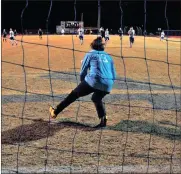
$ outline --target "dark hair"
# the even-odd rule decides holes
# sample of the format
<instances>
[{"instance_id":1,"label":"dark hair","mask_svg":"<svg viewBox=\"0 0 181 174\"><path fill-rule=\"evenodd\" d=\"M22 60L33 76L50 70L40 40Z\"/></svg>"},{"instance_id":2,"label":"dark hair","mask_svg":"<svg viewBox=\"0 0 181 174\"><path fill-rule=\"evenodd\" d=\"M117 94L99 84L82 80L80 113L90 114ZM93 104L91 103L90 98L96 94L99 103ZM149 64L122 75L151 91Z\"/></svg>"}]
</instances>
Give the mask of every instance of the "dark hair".
<instances>
[{"instance_id":1,"label":"dark hair","mask_svg":"<svg viewBox=\"0 0 181 174\"><path fill-rule=\"evenodd\" d=\"M105 45L102 41L102 37L96 37L98 38L94 39L90 45L92 49L99 51L104 51L104 45Z\"/></svg>"}]
</instances>

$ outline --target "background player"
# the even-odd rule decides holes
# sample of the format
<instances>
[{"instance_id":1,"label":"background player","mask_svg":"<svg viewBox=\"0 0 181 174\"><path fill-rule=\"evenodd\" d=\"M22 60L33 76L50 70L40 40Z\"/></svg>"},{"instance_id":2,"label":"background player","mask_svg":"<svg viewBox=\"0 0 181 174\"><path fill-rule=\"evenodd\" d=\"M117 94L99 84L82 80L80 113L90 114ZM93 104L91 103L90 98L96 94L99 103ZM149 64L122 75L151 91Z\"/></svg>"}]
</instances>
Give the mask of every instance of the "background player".
<instances>
[{"instance_id":1,"label":"background player","mask_svg":"<svg viewBox=\"0 0 181 174\"><path fill-rule=\"evenodd\" d=\"M121 40L123 36L123 31L121 27L120 27L118 31L120 38Z\"/></svg>"},{"instance_id":2,"label":"background player","mask_svg":"<svg viewBox=\"0 0 181 174\"><path fill-rule=\"evenodd\" d=\"M42 39L43 32L42 32L41 28L39 28L38 33L40 39Z\"/></svg>"},{"instance_id":3,"label":"background player","mask_svg":"<svg viewBox=\"0 0 181 174\"><path fill-rule=\"evenodd\" d=\"M65 31L62 27L61 32L61 34L64 35Z\"/></svg>"},{"instance_id":4,"label":"background player","mask_svg":"<svg viewBox=\"0 0 181 174\"><path fill-rule=\"evenodd\" d=\"M131 49L134 42L134 39L135 31L132 26L129 31L128 31L130 43L130 47Z\"/></svg>"},{"instance_id":5,"label":"background player","mask_svg":"<svg viewBox=\"0 0 181 174\"><path fill-rule=\"evenodd\" d=\"M109 40L109 31L110 30L106 29L105 34L105 43L106 45Z\"/></svg>"},{"instance_id":6,"label":"background player","mask_svg":"<svg viewBox=\"0 0 181 174\"><path fill-rule=\"evenodd\" d=\"M10 32L9 33L10 37L10 41L13 47L14 43L17 45L17 43L15 39L13 30L10 28Z\"/></svg>"},{"instance_id":7,"label":"background player","mask_svg":"<svg viewBox=\"0 0 181 174\"><path fill-rule=\"evenodd\" d=\"M84 30L81 25L79 29L78 28L78 33L81 45L83 44L84 34Z\"/></svg>"},{"instance_id":8,"label":"background player","mask_svg":"<svg viewBox=\"0 0 181 174\"><path fill-rule=\"evenodd\" d=\"M102 26L99 30L100 36L102 31L103 31L103 28Z\"/></svg>"},{"instance_id":9,"label":"background player","mask_svg":"<svg viewBox=\"0 0 181 174\"><path fill-rule=\"evenodd\" d=\"M165 36L165 35L164 31L161 32L160 41L163 41Z\"/></svg>"},{"instance_id":10,"label":"background player","mask_svg":"<svg viewBox=\"0 0 181 174\"><path fill-rule=\"evenodd\" d=\"M101 27L99 31L101 36L101 37L105 39L105 32L103 27Z\"/></svg>"},{"instance_id":11,"label":"background player","mask_svg":"<svg viewBox=\"0 0 181 174\"><path fill-rule=\"evenodd\" d=\"M3 31L3 42L7 42L7 38L5 37L7 37L7 33L5 29Z\"/></svg>"},{"instance_id":12,"label":"background player","mask_svg":"<svg viewBox=\"0 0 181 174\"><path fill-rule=\"evenodd\" d=\"M15 28L14 33L15 38L17 36L17 32Z\"/></svg>"}]
</instances>

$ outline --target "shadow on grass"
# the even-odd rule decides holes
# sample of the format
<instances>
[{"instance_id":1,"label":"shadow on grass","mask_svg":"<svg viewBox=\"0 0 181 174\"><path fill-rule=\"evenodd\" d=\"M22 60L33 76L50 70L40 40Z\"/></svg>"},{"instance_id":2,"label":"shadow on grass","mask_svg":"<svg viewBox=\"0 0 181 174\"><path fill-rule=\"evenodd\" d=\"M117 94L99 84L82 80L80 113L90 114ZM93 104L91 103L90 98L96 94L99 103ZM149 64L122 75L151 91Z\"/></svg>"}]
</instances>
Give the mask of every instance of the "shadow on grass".
<instances>
[{"instance_id":1,"label":"shadow on grass","mask_svg":"<svg viewBox=\"0 0 181 174\"><path fill-rule=\"evenodd\" d=\"M84 124L68 121L65 121L49 124L49 121L39 120L34 120L32 124L25 124L21 126L19 126L15 128L4 131L1 134L1 143L4 144L15 144L20 142L24 143L26 142L33 141L41 139L46 138L48 134L49 137L54 135L54 133L55 133L62 130L62 129L69 128L75 129L76 128L88 131L92 131L90 130L95 128L92 127Z\"/></svg>"},{"instance_id":2,"label":"shadow on grass","mask_svg":"<svg viewBox=\"0 0 181 174\"><path fill-rule=\"evenodd\" d=\"M78 129L84 131L94 131L98 130L98 129L86 124L76 122L68 121L62 121L55 123L51 124L50 125L48 121L35 121L31 124L27 124L22 126L20 126L10 130L4 131L2 132L2 136L1 140L2 144L14 144L20 142L26 142L33 141L41 139L46 138L48 133L49 127L50 127L49 137L54 135L54 133L66 128ZM141 133L150 134L164 138L172 140L177 140L181 141L181 127L176 127L178 128L172 127L167 127L161 126L157 124L153 124L145 121L140 121L122 120L122 121L114 126L107 126L106 128L102 128L106 130L111 130L125 132L129 131L127 132ZM21 136L19 136L20 134L21 132Z\"/></svg>"},{"instance_id":3,"label":"shadow on grass","mask_svg":"<svg viewBox=\"0 0 181 174\"><path fill-rule=\"evenodd\" d=\"M126 131L130 132L141 133L149 134L165 138L172 140L177 140L181 141L181 127L177 126L172 124L172 127L168 127L160 126L159 124L155 124L144 121L138 121L128 120L124 120L117 124L118 125L108 127L108 129L117 131L128 132ZM170 124L167 124L167 126L170 126Z\"/></svg>"}]
</instances>

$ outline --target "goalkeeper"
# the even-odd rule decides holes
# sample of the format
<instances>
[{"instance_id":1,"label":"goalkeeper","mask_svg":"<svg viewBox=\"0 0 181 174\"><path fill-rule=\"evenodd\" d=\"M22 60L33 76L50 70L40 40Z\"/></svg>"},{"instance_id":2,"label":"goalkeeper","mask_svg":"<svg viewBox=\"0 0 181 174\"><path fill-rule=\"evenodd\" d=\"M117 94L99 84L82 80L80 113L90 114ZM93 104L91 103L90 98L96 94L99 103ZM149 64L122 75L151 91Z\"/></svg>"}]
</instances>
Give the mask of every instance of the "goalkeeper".
<instances>
[{"instance_id":1,"label":"goalkeeper","mask_svg":"<svg viewBox=\"0 0 181 174\"><path fill-rule=\"evenodd\" d=\"M108 55L104 50L105 45L103 44L102 39L101 37L97 37L91 44L91 46L92 50L86 54L83 60L80 74L80 78L81 82L63 101L58 104L56 108L50 107L49 110L52 118L56 118L58 114L77 99L81 97L91 94L92 92L93 94L91 99L95 105L98 116L100 120L100 124L99 124L95 127L105 127L106 125L107 119L106 114L105 107L102 101L103 98L108 94L109 94L112 89L114 81L116 77L116 73L113 61L111 56Z\"/></svg>"}]
</instances>

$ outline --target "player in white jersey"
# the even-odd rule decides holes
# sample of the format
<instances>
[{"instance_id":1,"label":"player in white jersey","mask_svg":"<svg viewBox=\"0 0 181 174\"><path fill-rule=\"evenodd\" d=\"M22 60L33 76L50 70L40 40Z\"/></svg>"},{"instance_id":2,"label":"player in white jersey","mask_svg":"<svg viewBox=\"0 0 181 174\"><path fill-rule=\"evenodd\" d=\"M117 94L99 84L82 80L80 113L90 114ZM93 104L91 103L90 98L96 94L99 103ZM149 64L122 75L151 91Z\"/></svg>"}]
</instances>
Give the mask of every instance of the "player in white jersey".
<instances>
[{"instance_id":1,"label":"player in white jersey","mask_svg":"<svg viewBox=\"0 0 181 174\"><path fill-rule=\"evenodd\" d=\"M83 44L84 34L84 29L80 26L79 30L78 28L78 33L81 45Z\"/></svg>"},{"instance_id":2,"label":"player in white jersey","mask_svg":"<svg viewBox=\"0 0 181 174\"><path fill-rule=\"evenodd\" d=\"M132 26L129 31L128 31L130 43L130 47L131 49L134 42L134 39L135 31Z\"/></svg>"},{"instance_id":3,"label":"player in white jersey","mask_svg":"<svg viewBox=\"0 0 181 174\"><path fill-rule=\"evenodd\" d=\"M105 41L106 45L109 40L109 31L110 30L106 29L105 34Z\"/></svg>"},{"instance_id":4,"label":"player in white jersey","mask_svg":"<svg viewBox=\"0 0 181 174\"><path fill-rule=\"evenodd\" d=\"M10 37L10 41L13 47L14 43L17 45L17 42L16 42L13 30L10 28L10 32L9 33Z\"/></svg>"},{"instance_id":5,"label":"player in white jersey","mask_svg":"<svg viewBox=\"0 0 181 174\"><path fill-rule=\"evenodd\" d=\"M121 27L120 27L118 31L120 38L121 40L123 36L123 31Z\"/></svg>"},{"instance_id":6,"label":"player in white jersey","mask_svg":"<svg viewBox=\"0 0 181 174\"><path fill-rule=\"evenodd\" d=\"M164 31L161 32L160 41L163 41L165 36L165 35Z\"/></svg>"},{"instance_id":7,"label":"player in white jersey","mask_svg":"<svg viewBox=\"0 0 181 174\"><path fill-rule=\"evenodd\" d=\"M65 31L62 27L61 32L61 34L64 35Z\"/></svg>"}]
</instances>

